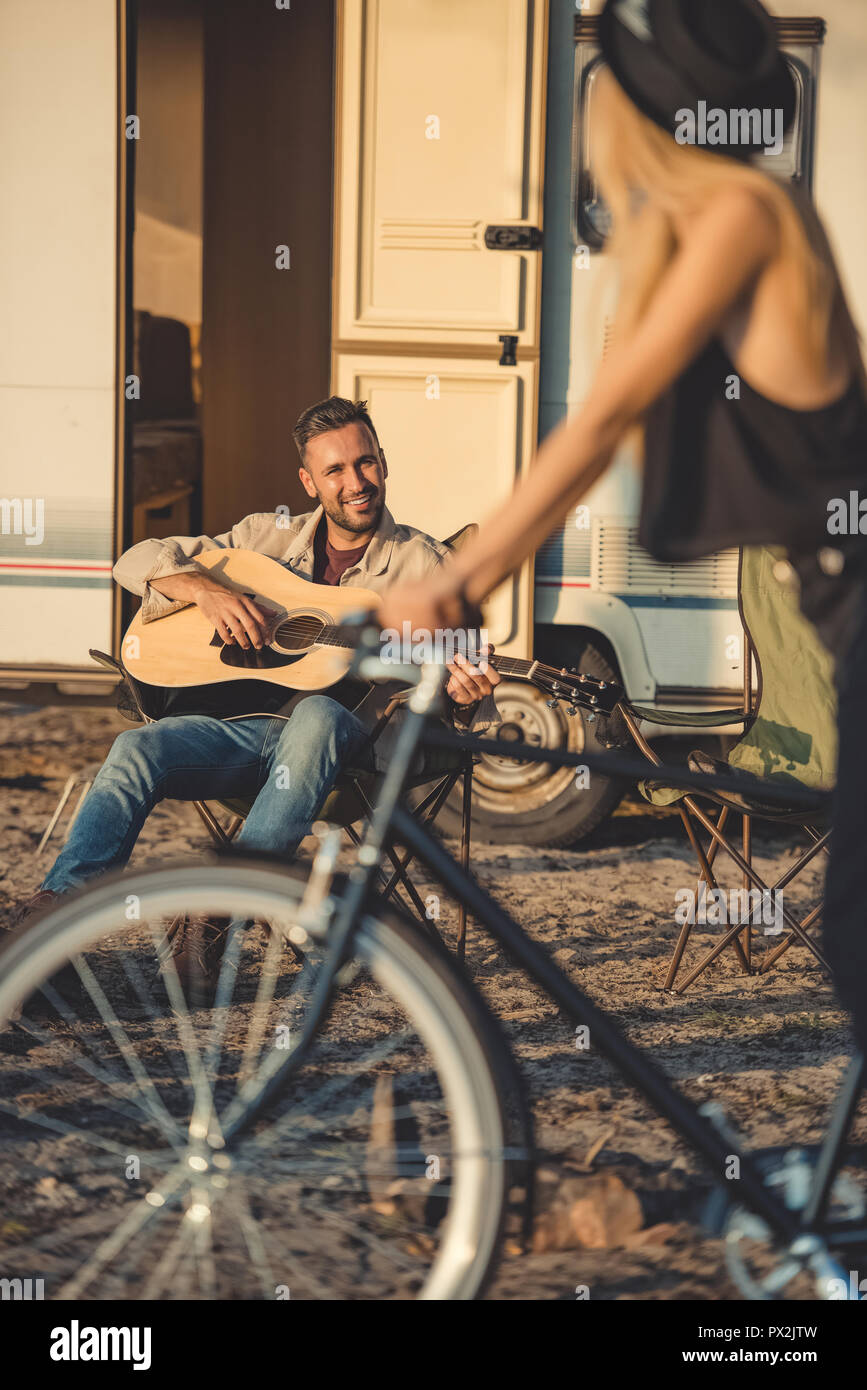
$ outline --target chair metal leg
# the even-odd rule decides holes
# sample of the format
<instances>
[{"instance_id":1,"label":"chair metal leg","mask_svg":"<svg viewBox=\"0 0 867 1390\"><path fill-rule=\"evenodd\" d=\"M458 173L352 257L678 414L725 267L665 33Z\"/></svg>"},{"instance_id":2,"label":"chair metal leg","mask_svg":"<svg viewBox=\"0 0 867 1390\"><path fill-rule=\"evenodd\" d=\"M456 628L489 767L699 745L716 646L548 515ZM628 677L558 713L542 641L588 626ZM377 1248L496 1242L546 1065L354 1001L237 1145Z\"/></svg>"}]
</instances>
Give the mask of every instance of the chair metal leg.
<instances>
[{"instance_id":1,"label":"chair metal leg","mask_svg":"<svg viewBox=\"0 0 867 1390\"><path fill-rule=\"evenodd\" d=\"M40 854L48 842L58 822L64 808L72 792L77 780L77 774L72 774L67 780L53 814L36 849L36 855Z\"/></svg>"},{"instance_id":2,"label":"chair metal leg","mask_svg":"<svg viewBox=\"0 0 867 1390\"><path fill-rule=\"evenodd\" d=\"M783 888L819 852L828 852L831 835L830 830L820 835L810 833L809 828L805 827L813 842L813 846L808 853L796 862L774 885L774 889ZM765 955L758 973L763 974L787 951L797 938L794 932L790 932L778 945ZM804 931L821 916L824 904L822 900L801 922L801 927Z\"/></svg>"},{"instance_id":3,"label":"chair metal leg","mask_svg":"<svg viewBox=\"0 0 867 1390\"><path fill-rule=\"evenodd\" d=\"M777 891L798 874L812 858L821 851L823 841L816 842L774 885L767 885L732 845L724 841L721 846L748 877L750 884L764 893ZM797 922L787 910L783 909L783 917L795 937L810 950L822 966L830 972L830 968L820 950L807 934L807 929L817 917L822 908L816 908L805 918L803 923ZM679 988L672 992L681 994L743 930L742 923L727 930L708 954L695 968ZM713 834L717 833L712 821L687 797L684 801L708 831ZM776 957L783 953L777 948ZM759 973L764 973L765 962Z\"/></svg>"},{"instance_id":4,"label":"chair metal leg","mask_svg":"<svg viewBox=\"0 0 867 1390\"><path fill-rule=\"evenodd\" d=\"M229 847L232 837L228 835L206 803L194 800L192 803L216 844L222 847Z\"/></svg>"},{"instance_id":5,"label":"chair metal leg","mask_svg":"<svg viewBox=\"0 0 867 1390\"><path fill-rule=\"evenodd\" d=\"M770 951L764 956L758 974L766 974L777 961L798 939L794 932L790 932ZM821 917L824 904L820 903L801 921L801 930L805 930L811 926Z\"/></svg>"},{"instance_id":6,"label":"chair metal leg","mask_svg":"<svg viewBox=\"0 0 867 1390\"><path fill-rule=\"evenodd\" d=\"M421 823L426 826L435 819L460 774L458 770L442 779L417 810L416 815L422 808L428 808ZM407 888L409 883L405 873L415 856L408 851L402 856L390 855L395 870L384 891L385 897L390 894L396 881L402 880ZM359 796L366 810L371 814L371 809L363 790L359 786L358 790Z\"/></svg>"},{"instance_id":7,"label":"chair metal leg","mask_svg":"<svg viewBox=\"0 0 867 1390\"><path fill-rule=\"evenodd\" d=\"M383 899L393 898L402 908L418 918L421 925L437 939L442 941L441 934L429 916L425 904L408 871L416 856L406 848L401 852L394 842L385 845L385 855L391 865L391 873L381 864L377 871ZM461 842L461 863L464 868L469 868L471 814L471 795L473 764L471 753L466 753L460 766L434 779L434 784L415 808L414 813L422 825L427 826L434 821L459 778L463 776L463 812ZM364 817L369 818L374 812L359 777L354 777L351 784ZM465 905L459 905L457 955L462 961L465 955L467 919ZM343 825L353 844L359 845L362 839L351 825ZM402 895L401 888L409 899L408 904Z\"/></svg>"},{"instance_id":8,"label":"chair metal leg","mask_svg":"<svg viewBox=\"0 0 867 1390\"><path fill-rule=\"evenodd\" d=\"M706 855L693 827L687 811L681 806L678 810L688 837L699 862L700 868L699 884L704 880L709 888L715 887L715 879L711 869L711 857ZM681 961L692 931L692 923L685 921L682 925L681 930L670 961L669 967L663 987L666 992L672 992ZM713 845L712 850L717 847Z\"/></svg>"},{"instance_id":9,"label":"chair metal leg","mask_svg":"<svg viewBox=\"0 0 867 1390\"><path fill-rule=\"evenodd\" d=\"M98 765L92 764L70 775L65 784L57 805L34 853L38 857L46 847L58 823L62 813L75 787L80 785L81 790L69 821L64 839L68 838L86 796L92 786Z\"/></svg>"},{"instance_id":10,"label":"chair metal leg","mask_svg":"<svg viewBox=\"0 0 867 1390\"><path fill-rule=\"evenodd\" d=\"M419 895L400 862L393 845L389 843L386 847L386 852L394 867L394 871L390 878L381 865L376 871L381 887L381 894L384 900L394 899L402 909L413 915L413 908L420 923L439 941L441 938L433 923L428 917ZM354 845L359 846L362 842L362 838L350 824L343 827ZM401 885L412 900L407 903L398 890Z\"/></svg>"},{"instance_id":11,"label":"chair metal leg","mask_svg":"<svg viewBox=\"0 0 867 1390\"><path fill-rule=\"evenodd\" d=\"M688 810L682 804L678 809L688 837L699 862L700 868L699 884L705 882L709 890L715 890L719 885L711 868L719 846L719 842L713 839L706 853L692 823ZM692 929L693 923L684 922L669 967L663 988L667 992L679 993L673 987ZM750 974L749 963L741 946L740 940L735 936L733 943L743 970ZM717 824L717 830L721 833L725 826L729 808L723 806Z\"/></svg>"},{"instance_id":12,"label":"chair metal leg","mask_svg":"<svg viewBox=\"0 0 867 1390\"><path fill-rule=\"evenodd\" d=\"M362 844L362 837L351 824L347 824L342 827L353 845L357 848ZM412 916L412 905L405 901L395 887L390 895L399 905L403 910L408 911ZM376 871L383 897L388 883L388 876L380 864Z\"/></svg>"},{"instance_id":13,"label":"chair metal leg","mask_svg":"<svg viewBox=\"0 0 867 1390\"><path fill-rule=\"evenodd\" d=\"M461 847L460 860L461 866L466 872L469 867L472 803L472 787L473 765L471 755L467 754L464 761ZM460 962L465 961L467 916L465 903L461 900L459 906L457 957Z\"/></svg>"},{"instance_id":14,"label":"chair metal leg","mask_svg":"<svg viewBox=\"0 0 867 1390\"><path fill-rule=\"evenodd\" d=\"M686 797L678 809L688 837L699 862L700 878L712 889L718 887L712 868L719 847L727 848L727 843L722 833L727 821L729 807L722 807L707 850L702 845L691 819L692 802ZM674 990L674 983L691 931L692 924L684 923L673 953L664 985L666 992L680 993L685 986L678 990ZM639 749L653 766L660 767L662 763L641 733L637 722L628 710L621 706L621 712L631 736ZM735 936L734 945L745 973L750 973L750 966L739 939Z\"/></svg>"},{"instance_id":15,"label":"chair metal leg","mask_svg":"<svg viewBox=\"0 0 867 1390\"><path fill-rule=\"evenodd\" d=\"M742 816L742 853L746 862L751 866L752 860L751 819L745 812ZM747 923L741 938L736 938L742 944L748 970L751 974L751 958L752 936L751 924ZM742 887L748 891L750 886L745 873L742 879Z\"/></svg>"}]
</instances>

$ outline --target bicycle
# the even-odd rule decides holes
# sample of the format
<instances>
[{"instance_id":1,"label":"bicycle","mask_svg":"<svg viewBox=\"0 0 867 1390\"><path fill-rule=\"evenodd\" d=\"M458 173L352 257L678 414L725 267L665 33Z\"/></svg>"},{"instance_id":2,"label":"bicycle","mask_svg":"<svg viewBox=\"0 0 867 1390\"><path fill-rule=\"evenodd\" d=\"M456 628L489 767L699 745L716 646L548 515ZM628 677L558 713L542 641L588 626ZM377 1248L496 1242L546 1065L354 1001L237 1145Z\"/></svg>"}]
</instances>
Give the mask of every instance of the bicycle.
<instances>
[{"instance_id":1,"label":"bicycle","mask_svg":"<svg viewBox=\"0 0 867 1390\"><path fill-rule=\"evenodd\" d=\"M849 1064L823 1145L816 1151L746 1153L716 1105L695 1107L403 807L400 795L443 685L441 667L387 667L363 639L353 669L365 679L400 678L416 686L370 822L348 875L337 874L339 833L323 834L309 879L275 861L233 858L105 877L64 902L0 952L0 1046L16 1063L0 1069L0 1112L14 1121L3 1137L0 1178L26 1229L6 1255L36 1263L56 1298L187 1297L195 1282L202 1297L478 1298L494 1271L505 1229L526 1235L533 1183L533 1130L518 1071L501 1029L461 968L438 942L380 897L375 880L387 831L393 834L557 1003L564 1014L705 1160L718 1184L712 1219L725 1238L731 1275L748 1298L800 1293L808 1277L820 1297L853 1297L841 1259L867 1247L867 1210L858 1184L844 1171L847 1138L865 1079L861 1057ZM189 1010L166 942L179 908L223 920L227 941L213 1010ZM69 1231L40 1214L27 1179L40 1171L69 1207Z\"/></svg>"}]
</instances>

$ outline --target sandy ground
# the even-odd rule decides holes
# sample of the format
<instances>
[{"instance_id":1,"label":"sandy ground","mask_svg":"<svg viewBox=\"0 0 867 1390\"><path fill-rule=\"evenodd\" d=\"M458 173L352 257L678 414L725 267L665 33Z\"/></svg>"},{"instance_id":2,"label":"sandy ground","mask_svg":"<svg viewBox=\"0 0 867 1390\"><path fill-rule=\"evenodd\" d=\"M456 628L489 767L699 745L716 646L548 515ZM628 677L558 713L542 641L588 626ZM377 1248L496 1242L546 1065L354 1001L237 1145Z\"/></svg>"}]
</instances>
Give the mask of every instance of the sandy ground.
<instances>
[{"instance_id":1,"label":"sandy ground","mask_svg":"<svg viewBox=\"0 0 867 1390\"><path fill-rule=\"evenodd\" d=\"M697 1101L715 1098L753 1147L812 1144L819 1138L849 1050L849 1031L822 970L802 948L791 949L768 976L745 977L730 950L682 998L666 994L661 987L677 930L673 915L676 890L694 886L693 861L676 817L648 811L639 800L627 800L614 819L574 852L495 846L474 850L475 873L535 939L546 945L569 974ZM576 1051L571 1029L552 1003L507 962L490 940L470 924L468 969L508 1033L528 1085L551 1173L580 1172L586 1154L603 1139L594 1171L616 1174L640 1196L646 1230L640 1241L619 1249L506 1256L490 1295L500 1299L573 1299L580 1284L596 1299L713 1299L739 1296L729 1280L719 1241L703 1233L697 1218L710 1183L690 1151L593 1051ZM36 859L34 849L69 772L100 760L124 722L112 709L28 709L0 704L0 922L7 921L14 903L37 886L51 858ZM133 866L162 862L168 842L178 855L195 854L206 842L193 807L165 803L153 814L134 853ZM799 843L794 832L772 837L760 832L754 841L758 865L769 877L781 874ZM787 907L805 909L819 895L821 866L811 867L787 897ZM697 928L688 959L710 946L717 928ZM447 938L454 934L455 908L446 901L441 925ZM855 1138L865 1139L863 1120Z\"/></svg>"}]
</instances>

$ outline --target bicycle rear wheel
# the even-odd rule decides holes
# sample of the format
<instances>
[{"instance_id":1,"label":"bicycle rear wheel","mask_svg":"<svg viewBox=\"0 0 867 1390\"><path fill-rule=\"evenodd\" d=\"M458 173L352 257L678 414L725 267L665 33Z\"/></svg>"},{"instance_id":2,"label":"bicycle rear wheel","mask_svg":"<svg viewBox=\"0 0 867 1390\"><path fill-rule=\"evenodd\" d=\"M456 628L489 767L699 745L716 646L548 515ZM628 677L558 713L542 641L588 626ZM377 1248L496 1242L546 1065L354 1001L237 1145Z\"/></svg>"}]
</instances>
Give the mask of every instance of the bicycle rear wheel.
<instances>
[{"instance_id":1,"label":"bicycle rear wheel","mask_svg":"<svg viewBox=\"0 0 867 1390\"><path fill-rule=\"evenodd\" d=\"M273 863L223 860L103 879L65 902L0 951L0 1193L8 1213L3 1262L10 1275L42 1278L48 1298L391 1298L466 1299L478 1295L495 1263L508 1191L524 1175L508 1108L516 1085L509 1055L491 1015L449 957L394 911L378 905L359 925L353 960L343 968L332 1007L289 1085L244 1129L245 1115L297 1037L322 965L333 895L302 928L297 915L304 886L301 877ZM214 1008L187 1008L166 942L166 926L184 912L231 920Z\"/></svg>"}]
</instances>

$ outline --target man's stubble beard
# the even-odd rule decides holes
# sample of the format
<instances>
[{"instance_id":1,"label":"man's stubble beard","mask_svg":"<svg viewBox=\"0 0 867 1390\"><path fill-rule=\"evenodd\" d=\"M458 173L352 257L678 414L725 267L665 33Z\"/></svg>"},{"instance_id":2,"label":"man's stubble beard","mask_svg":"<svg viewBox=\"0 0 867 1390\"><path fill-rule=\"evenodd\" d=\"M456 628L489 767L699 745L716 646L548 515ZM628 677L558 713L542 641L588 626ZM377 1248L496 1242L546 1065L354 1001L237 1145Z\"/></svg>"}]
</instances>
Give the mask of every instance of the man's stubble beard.
<instances>
[{"instance_id":1,"label":"man's stubble beard","mask_svg":"<svg viewBox=\"0 0 867 1390\"><path fill-rule=\"evenodd\" d=\"M327 517L335 524L351 532L361 534L378 529L385 504L385 492L383 488L379 493L376 511L372 522L359 517L348 510L319 498L320 502Z\"/></svg>"}]
</instances>

